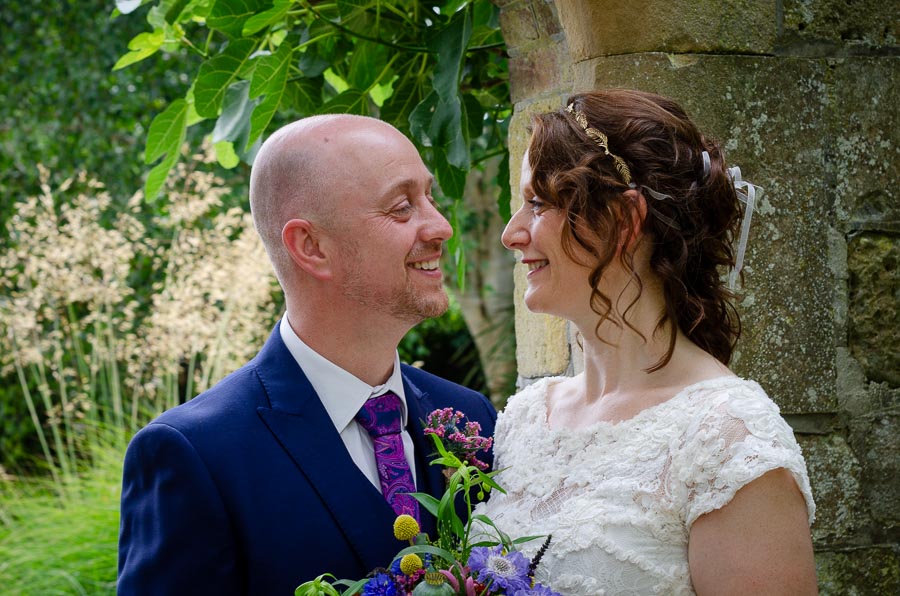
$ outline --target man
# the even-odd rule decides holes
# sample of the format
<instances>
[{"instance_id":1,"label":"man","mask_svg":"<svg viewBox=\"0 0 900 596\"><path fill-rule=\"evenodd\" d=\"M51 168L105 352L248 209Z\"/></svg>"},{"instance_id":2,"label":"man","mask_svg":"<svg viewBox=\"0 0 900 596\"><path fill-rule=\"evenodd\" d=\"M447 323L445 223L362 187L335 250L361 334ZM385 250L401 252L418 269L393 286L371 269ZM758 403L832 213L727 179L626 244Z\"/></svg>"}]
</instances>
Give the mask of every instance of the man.
<instances>
[{"instance_id":1,"label":"man","mask_svg":"<svg viewBox=\"0 0 900 596\"><path fill-rule=\"evenodd\" d=\"M427 465L433 451L420 423L431 410L450 406L481 424L485 436L492 434L496 413L484 396L399 362L396 348L403 335L420 320L444 313L448 304L439 266L442 244L453 232L431 197L432 178L411 142L390 125L367 117L330 115L303 119L279 130L262 146L252 169L250 196L252 214L286 297L286 314L256 358L200 396L163 414L134 437L126 454L123 484L118 587L120 594L293 594L294 587L326 571L344 578L359 578L375 567L388 565L403 545L392 536L392 523L399 511L417 515L433 536L434 520L407 495L412 489L439 496L445 487L440 467ZM388 411L398 421L392 434L380 436L368 422Z\"/></svg>"}]
</instances>

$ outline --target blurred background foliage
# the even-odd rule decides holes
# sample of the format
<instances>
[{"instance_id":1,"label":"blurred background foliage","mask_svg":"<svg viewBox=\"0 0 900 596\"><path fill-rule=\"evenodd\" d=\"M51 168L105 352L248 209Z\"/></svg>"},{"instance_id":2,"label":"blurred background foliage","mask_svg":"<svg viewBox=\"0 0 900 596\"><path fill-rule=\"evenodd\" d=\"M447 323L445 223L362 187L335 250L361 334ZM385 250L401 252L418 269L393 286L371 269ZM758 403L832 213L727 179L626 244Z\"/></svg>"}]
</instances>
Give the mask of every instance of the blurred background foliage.
<instances>
[{"instance_id":1,"label":"blurred background foliage","mask_svg":"<svg viewBox=\"0 0 900 596\"><path fill-rule=\"evenodd\" d=\"M134 14L115 17L112 0L53 0L39 3L3 3L0 16L0 369L0 592L11 594L112 594L115 590L115 551L121 459L131 434L159 411L191 398L245 361L258 349L282 310L276 285L247 215L248 160L212 151L213 117L185 129L168 149L178 153L157 199L147 202L140 191L147 181L146 143L154 118L187 97L205 59L228 46L230 40L212 35L206 58L182 43L166 43L150 58L113 71L132 39L146 32L153 7L232 6L233 0L133 2ZM368 88L348 110L384 117L383 106L393 106L396 125L412 136L444 185L444 208L457 233L449 250L456 258L444 273L453 294L451 311L412 330L399 347L401 359L490 394L499 405L511 391L515 380L511 261L497 240L504 221L498 205L507 205L506 127L510 111L505 56L496 21L496 8L486 0L434 2L363 2L317 3L320 16L305 12L307 34L313 30L333 40L291 63L316 79L318 102L336 112L359 84ZM368 10L389 4L407 16L393 27L398 35L416 36L419 49L428 48L429 23L450 26L465 38L465 21L479 25L474 43L489 46L471 57L461 45L455 57L459 71L439 74L445 99L458 108L440 128L431 129L431 103L420 113L418 133L403 116L430 94L440 47L404 54L341 29L353 24L342 17L354 12L365 23ZM260 136L312 110L284 101L259 132ZM374 85L370 65L402 62L419 67L412 79L379 68L385 79ZM249 0L258 9L311 5L303 1ZM454 117L467 107L463 148L453 133ZM274 38L281 43L306 44L301 31ZM186 27L206 40L202 22L192 21ZM252 291L235 287L233 279L251 279ZM423 17L420 26L405 30L414 14ZM400 103L398 89L409 95Z\"/></svg>"},{"instance_id":2,"label":"blurred background foliage","mask_svg":"<svg viewBox=\"0 0 900 596\"><path fill-rule=\"evenodd\" d=\"M204 59L184 44L168 44L150 58L113 71L113 66L127 52L128 41L147 31L147 16L156 3L144 4L134 14L114 16L115 3L108 0L56 0L42 3L5 3L0 15L3 33L0 71L0 251L10 254L16 250L15 230L23 225L15 215L27 198L44 194L59 208L75 200L74 189L59 190L60 184L84 174L101 184L110 206L97 214L99 226L112 229L119 214L126 212L141 222L143 234L159 243L172 242L167 224L173 203L167 196L155 201L136 200L148 174L143 155L151 121L174 101L185 96ZM403 360L487 393L500 403L514 386L514 337L511 321L511 268L498 278L495 272L507 267L510 261L488 264L503 252L498 243L498 200L508 196L505 140L509 106L505 59L496 19L496 9L485 0L476 3L452 2L422 4L415 9L431 10L437 23L443 8L448 24L457 9L470 10L480 24L475 43L490 46L467 63L464 59L458 93L470 97L460 101L472 107L477 95L494 111L479 110L472 124L463 202L445 196L445 211L457 230L456 253L469 254L469 266L461 272L451 265L445 273L455 298L450 311L440 318L424 322L405 338L399 348ZM39 394L41 384L32 377L17 378L8 360L0 381L0 464L8 472L33 472L44 467L37 424L49 432L47 419L54 402L35 399L36 418L29 412L23 393ZM191 172L198 169L218 178L224 191L193 226L210 227L215 219L235 207L246 209L247 162L191 164L214 127L212 121L186 129L181 155L188 169L170 175L168 194L186 184ZM301 58L320 86L322 106L348 90L347 81L365 82L361 51L354 54L355 43L372 43L344 33L322 21L307 24L308 31L320 26L333 34L329 54L308 52ZM126 281L132 288L150 288L160 280L152 254L137 254ZM402 77L394 75L365 99L366 110L376 117ZM309 112L286 103L273 114L266 132ZM426 97L433 71L425 69L416 76L418 100ZM23 270L7 263L3 273L8 295ZM426 160L433 162L435 149L422 131L418 141ZM267 333L280 308L277 291L272 297L272 319L259 322ZM149 291L134 308L146 315L153 307ZM392 61L391 47L377 49L370 60ZM396 34L413 35L424 45L428 31L404 32ZM78 242L78 238L48 237L46 243ZM188 363L184 361L180 384L184 393ZM9 337L10 327L0 322L0 333ZM410 135L401 113L397 124ZM222 48L226 39L218 39L209 47ZM0 305L8 305L12 296L2 295ZM433 70L437 54L427 55ZM395 2L400 7L421 3ZM366 3L342 3L360 8ZM83 317L85 304L76 307Z\"/></svg>"}]
</instances>

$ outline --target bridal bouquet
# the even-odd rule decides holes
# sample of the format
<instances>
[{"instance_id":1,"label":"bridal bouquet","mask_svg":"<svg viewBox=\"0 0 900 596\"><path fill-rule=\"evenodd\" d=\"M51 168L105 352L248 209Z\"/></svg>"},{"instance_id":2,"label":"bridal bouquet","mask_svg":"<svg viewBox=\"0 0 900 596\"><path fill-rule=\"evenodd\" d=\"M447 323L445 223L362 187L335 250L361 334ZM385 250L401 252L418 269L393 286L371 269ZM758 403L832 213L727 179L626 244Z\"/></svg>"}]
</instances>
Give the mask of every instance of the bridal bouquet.
<instances>
[{"instance_id":1,"label":"bridal bouquet","mask_svg":"<svg viewBox=\"0 0 900 596\"><path fill-rule=\"evenodd\" d=\"M437 519L437 537L433 540L423 533L414 517L407 515L399 515L394 524L395 537L410 544L396 555L389 567L376 569L360 580L340 580L327 573L297 587L295 596L480 596L496 595L517 596L561 596L550 589L534 582L534 572L550 541L549 535L535 557L530 560L515 547L520 544L540 537L534 536L512 539L497 528L487 516L473 513L473 496L482 501L490 490L506 491L492 479L497 472L485 472L487 466L476 457L476 452L490 448L493 439L481 437L478 423L470 422L460 429L463 414L448 408L433 411L425 421L425 433L432 438L439 456L431 464L444 466L448 486L440 500L426 493L412 493L414 498ZM467 514L464 521L457 513L455 504L459 495L464 499ZM495 540L475 540L475 535L483 539L487 527L497 535ZM477 520L483 528L473 533L473 525Z\"/></svg>"}]
</instances>

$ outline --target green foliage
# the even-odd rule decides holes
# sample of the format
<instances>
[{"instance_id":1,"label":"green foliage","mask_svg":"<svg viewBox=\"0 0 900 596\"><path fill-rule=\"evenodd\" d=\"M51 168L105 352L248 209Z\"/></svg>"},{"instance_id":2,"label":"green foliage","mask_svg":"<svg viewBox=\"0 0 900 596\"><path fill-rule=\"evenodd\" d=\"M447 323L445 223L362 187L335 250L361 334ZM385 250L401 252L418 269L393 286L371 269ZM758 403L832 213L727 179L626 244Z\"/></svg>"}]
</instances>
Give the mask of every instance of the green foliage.
<instances>
[{"instance_id":1,"label":"green foliage","mask_svg":"<svg viewBox=\"0 0 900 596\"><path fill-rule=\"evenodd\" d=\"M156 0L146 16L152 30L135 35L117 66L127 66L157 53L156 49L172 42L190 49L203 60L198 71L186 73L191 83L184 96L156 116L147 140L146 163L158 161L144 189L149 200L159 192L162 173L170 171L187 128L204 121L215 121L213 137L223 165L234 165L236 156L250 163L263 134L281 119L321 113L353 113L380 117L414 138L447 198L461 200L468 171L486 157L505 151L505 126L512 109L508 97L507 69L495 6L488 1L341 0L319 3L302 0ZM130 13L141 3L119 0L117 12Z\"/></svg>"},{"instance_id":2,"label":"green foliage","mask_svg":"<svg viewBox=\"0 0 900 596\"><path fill-rule=\"evenodd\" d=\"M46 166L52 173L51 185L86 170L103 182L117 200L124 202L141 186L145 169L139 156L152 116L183 92L185 82L179 72L195 70L200 59L175 46L157 53L155 58L123 70L111 71L123 49L121 40L140 34L142 22L111 21L108 15L110 0L64 0L55 2L4 2L0 15L2 46L0 53L0 198L0 224L8 218L14 199L39 192L37 162Z\"/></svg>"},{"instance_id":3,"label":"green foliage","mask_svg":"<svg viewBox=\"0 0 900 596\"><path fill-rule=\"evenodd\" d=\"M450 307L443 316L422 321L406 334L398 347L400 360L404 362L420 364L423 369L431 373L482 392L486 392L486 380L479 359L479 354L461 313L459 306L455 300L451 300Z\"/></svg>"},{"instance_id":4,"label":"green foliage","mask_svg":"<svg viewBox=\"0 0 900 596\"><path fill-rule=\"evenodd\" d=\"M64 498L60 498L55 486L45 481L0 480L0 585L4 594L12 596L29 596L37 594L115 594L117 555L116 545L119 521L118 507L121 481L121 463L125 445L114 433L93 433L107 438L92 445L89 458L90 465L68 485Z\"/></svg>"}]
</instances>

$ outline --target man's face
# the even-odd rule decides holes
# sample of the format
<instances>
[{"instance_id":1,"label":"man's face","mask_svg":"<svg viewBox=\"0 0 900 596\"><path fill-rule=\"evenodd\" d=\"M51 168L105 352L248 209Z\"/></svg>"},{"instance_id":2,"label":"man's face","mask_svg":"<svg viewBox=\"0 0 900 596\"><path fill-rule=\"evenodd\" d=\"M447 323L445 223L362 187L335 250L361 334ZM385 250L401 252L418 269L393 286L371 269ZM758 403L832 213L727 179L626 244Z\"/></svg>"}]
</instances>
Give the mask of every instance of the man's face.
<instances>
[{"instance_id":1,"label":"man's face","mask_svg":"<svg viewBox=\"0 0 900 596\"><path fill-rule=\"evenodd\" d=\"M335 213L332 234L337 240L338 257L335 263L335 278L345 296L373 315L388 315L411 326L426 318L441 315L448 308L448 298L443 287L440 266L442 243L453 234L449 223L437 210L431 196L432 178L412 143L398 132L385 128L365 129L354 134L355 143L349 144L344 158L346 177L336 182Z\"/></svg>"}]
</instances>

